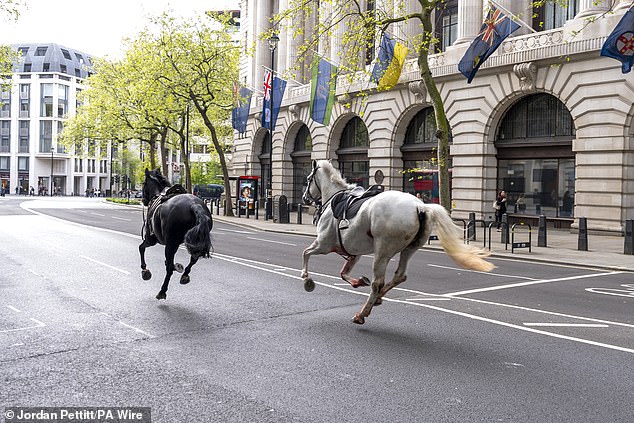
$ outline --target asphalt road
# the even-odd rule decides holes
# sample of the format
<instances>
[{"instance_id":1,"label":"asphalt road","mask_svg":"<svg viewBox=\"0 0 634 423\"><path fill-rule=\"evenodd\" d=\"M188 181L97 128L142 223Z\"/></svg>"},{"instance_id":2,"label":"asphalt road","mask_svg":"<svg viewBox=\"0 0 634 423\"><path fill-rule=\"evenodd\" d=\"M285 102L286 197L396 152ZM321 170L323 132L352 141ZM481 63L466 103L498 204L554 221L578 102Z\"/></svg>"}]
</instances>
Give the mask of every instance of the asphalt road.
<instances>
[{"instance_id":1,"label":"asphalt road","mask_svg":"<svg viewBox=\"0 0 634 423\"><path fill-rule=\"evenodd\" d=\"M155 300L164 274L162 246L147 249L146 258L154 276L149 282L141 280L138 249L142 210L108 205L94 199L0 199L0 372L2 379L0 406L128 406L151 407L154 422L632 422L634 335L632 274L495 259L496 268L490 275L458 269L442 252L421 250L410 264L409 279L360 326L350 322L365 300L369 288L352 289L337 277L343 260L333 255L313 258L309 267L318 285L313 293L305 293L300 277L301 251L312 239L296 235L259 232L216 222L213 233L214 256L195 265L190 284L182 287L174 276L166 301ZM370 277L371 257L362 258L356 270ZM177 257L185 264L186 252L180 251Z\"/></svg>"}]
</instances>

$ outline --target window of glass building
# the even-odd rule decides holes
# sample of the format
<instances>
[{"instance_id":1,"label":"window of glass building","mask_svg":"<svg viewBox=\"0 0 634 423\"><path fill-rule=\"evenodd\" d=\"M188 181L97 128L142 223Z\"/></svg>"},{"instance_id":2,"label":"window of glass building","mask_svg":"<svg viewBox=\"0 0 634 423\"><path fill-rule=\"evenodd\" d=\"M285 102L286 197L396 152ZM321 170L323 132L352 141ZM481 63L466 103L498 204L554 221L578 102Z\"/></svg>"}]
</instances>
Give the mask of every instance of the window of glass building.
<instances>
[{"instance_id":1,"label":"window of glass building","mask_svg":"<svg viewBox=\"0 0 634 423\"><path fill-rule=\"evenodd\" d=\"M29 169L29 157L18 157L18 171L28 171Z\"/></svg>"},{"instance_id":2,"label":"window of glass building","mask_svg":"<svg viewBox=\"0 0 634 423\"><path fill-rule=\"evenodd\" d=\"M35 54L35 56L45 56L47 51L48 47L37 47Z\"/></svg>"},{"instance_id":3,"label":"window of glass building","mask_svg":"<svg viewBox=\"0 0 634 423\"><path fill-rule=\"evenodd\" d=\"M10 133L11 121L5 120L0 122L0 152L10 152Z\"/></svg>"},{"instance_id":4,"label":"window of glass building","mask_svg":"<svg viewBox=\"0 0 634 423\"><path fill-rule=\"evenodd\" d=\"M40 117L53 117L53 84L47 84L41 84L41 104Z\"/></svg>"},{"instance_id":5,"label":"window of glass building","mask_svg":"<svg viewBox=\"0 0 634 423\"><path fill-rule=\"evenodd\" d=\"M28 153L29 151L30 140L29 135L30 121L19 121L19 153Z\"/></svg>"},{"instance_id":6,"label":"window of glass building","mask_svg":"<svg viewBox=\"0 0 634 423\"><path fill-rule=\"evenodd\" d=\"M50 153L52 146L52 131L53 133L52 126L53 122L49 120L47 121L40 121L40 129L39 152L42 153Z\"/></svg>"},{"instance_id":7,"label":"window of glass building","mask_svg":"<svg viewBox=\"0 0 634 423\"><path fill-rule=\"evenodd\" d=\"M59 84L58 87L57 117L65 117L68 112L68 104L69 86Z\"/></svg>"}]
</instances>

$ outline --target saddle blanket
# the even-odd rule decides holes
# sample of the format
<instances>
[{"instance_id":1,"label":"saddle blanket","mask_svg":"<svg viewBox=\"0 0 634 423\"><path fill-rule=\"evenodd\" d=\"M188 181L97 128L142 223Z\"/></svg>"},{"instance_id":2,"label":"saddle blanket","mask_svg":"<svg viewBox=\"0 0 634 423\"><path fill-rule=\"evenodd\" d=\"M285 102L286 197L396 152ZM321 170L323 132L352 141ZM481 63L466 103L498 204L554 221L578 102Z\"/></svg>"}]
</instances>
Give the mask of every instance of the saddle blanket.
<instances>
[{"instance_id":1,"label":"saddle blanket","mask_svg":"<svg viewBox=\"0 0 634 423\"><path fill-rule=\"evenodd\" d=\"M356 187L351 190L340 192L334 195L331 201L331 207L333 215L336 219L351 219L356 216L362 204L369 199L385 191L383 185L374 185L365 190L361 187Z\"/></svg>"}]
</instances>

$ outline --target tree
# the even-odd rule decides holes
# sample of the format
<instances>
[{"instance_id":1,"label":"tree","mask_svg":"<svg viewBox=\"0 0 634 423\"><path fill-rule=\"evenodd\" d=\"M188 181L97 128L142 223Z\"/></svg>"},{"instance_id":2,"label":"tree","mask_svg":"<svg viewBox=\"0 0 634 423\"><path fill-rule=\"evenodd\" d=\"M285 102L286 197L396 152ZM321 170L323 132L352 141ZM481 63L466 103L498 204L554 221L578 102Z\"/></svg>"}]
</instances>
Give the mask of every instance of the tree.
<instances>
[{"instance_id":1,"label":"tree","mask_svg":"<svg viewBox=\"0 0 634 423\"><path fill-rule=\"evenodd\" d=\"M164 15L154 20L157 29L156 33L147 33L153 40L155 47L153 53L162 64L161 71L158 82L176 98L189 102L201 118L210 135L220 163L224 180L226 200L225 213L232 216L231 187L225 155L227 147L221 139L222 135L230 133L229 118L232 105L232 86L237 79L239 50L232 40L227 30L228 21L224 20L221 29L212 28L209 20L200 19L183 22Z\"/></svg>"}]
</instances>

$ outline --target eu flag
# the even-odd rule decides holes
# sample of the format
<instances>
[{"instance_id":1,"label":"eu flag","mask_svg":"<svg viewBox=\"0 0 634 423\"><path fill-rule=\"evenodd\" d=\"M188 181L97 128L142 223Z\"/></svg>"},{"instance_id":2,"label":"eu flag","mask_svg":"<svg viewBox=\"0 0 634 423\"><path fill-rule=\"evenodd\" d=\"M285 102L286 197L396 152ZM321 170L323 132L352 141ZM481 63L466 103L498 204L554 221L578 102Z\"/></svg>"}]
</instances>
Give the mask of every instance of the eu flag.
<instances>
[{"instance_id":1,"label":"eu flag","mask_svg":"<svg viewBox=\"0 0 634 423\"><path fill-rule=\"evenodd\" d=\"M634 7L631 7L625 14L616 26L612 33L607 38L601 50L601 56L611 57L622 62L622 73L626 73L630 72L634 61Z\"/></svg>"},{"instance_id":2,"label":"eu flag","mask_svg":"<svg viewBox=\"0 0 634 423\"><path fill-rule=\"evenodd\" d=\"M465 53L458 66L459 71L468 78L468 83L471 83L477 71L484 61L499 47L503 40L516 30L521 27L509 18L493 5L491 5L480 32L473 41Z\"/></svg>"},{"instance_id":3,"label":"eu flag","mask_svg":"<svg viewBox=\"0 0 634 423\"><path fill-rule=\"evenodd\" d=\"M238 91L236 88L236 97L237 95L236 103L232 111L232 127L240 133L238 134L244 134L246 131L248 116L249 116L251 99L253 91L245 87L240 87Z\"/></svg>"},{"instance_id":4,"label":"eu flag","mask_svg":"<svg viewBox=\"0 0 634 423\"><path fill-rule=\"evenodd\" d=\"M373 68L370 80L376 83L380 89L388 89L397 84L399 78L406 58L408 53L408 48L404 45L392 39L387 33L383 33L377 59Z\"/></svg>"},{"instance_id":5,"label":"eu flag","mask_svg":"<svg viewBox=\"0 0 634 423\"><path fill-rule=\"evenodd\" d=\"M310 115L313 120L327 126L329 123L334 102L336 87L336 79L337 67L333 65L325 59L321 58L314 62L312 68L311 91Z\"/></svg>"}]
</instances>

